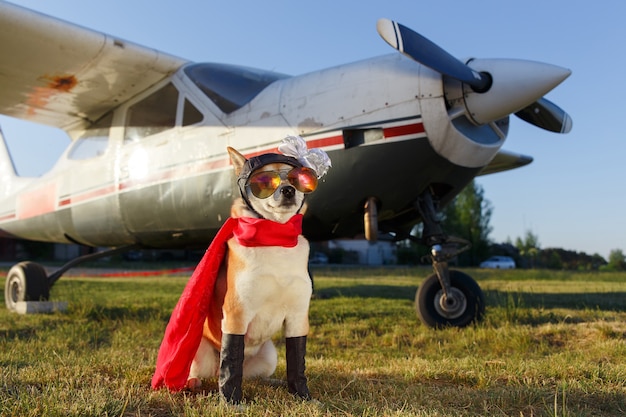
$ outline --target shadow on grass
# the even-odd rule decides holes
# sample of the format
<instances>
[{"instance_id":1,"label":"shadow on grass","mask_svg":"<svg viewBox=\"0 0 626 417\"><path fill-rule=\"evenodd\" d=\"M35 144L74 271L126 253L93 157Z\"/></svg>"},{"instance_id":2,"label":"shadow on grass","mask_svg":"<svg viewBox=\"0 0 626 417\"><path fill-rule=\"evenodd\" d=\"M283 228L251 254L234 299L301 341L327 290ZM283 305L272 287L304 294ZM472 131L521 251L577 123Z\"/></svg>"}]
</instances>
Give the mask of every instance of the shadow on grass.
<instances>
[{"instance_id":1,"label":"shadow on grass","mask_svg":"<svg viewBox=\"0 0 626 417\"><path fill-rule=\"evenodd\" d=\"M317 299L329 299L338 297L361 298L382 298L389 299L410 300L414 299L417 286L404 286L382 285L356 285L350 286L331 287L315 290L314 294Z\"/></svg>"},{"instance_id":2,"label":"shadow on grass","mask_svg":"<svg viewBox=\"0 0 626 417\"><path fill-rule=\"evenodd\" d=\"M16 340L14 339L26 340L34 338L37 334L37 328L29 327L30 328L9 329L0 331L0 340Z\"/></svg>"},{"instance_id":3,"label":"shadow on grass","mask_svg":"<svg viewBox=\"0 0 626 417\"><path fill-rule=\"evenodd\" d=\"M64 313L25 316L22 321L18 315L16 321L6 329L0 329L0 343L27 343L32 340L44 343L58 343L62 340L66 350L86 351L112 346L116 334L122 329L144 328L145 324L152 324L156 320L161 323L164 329L169 319L170 312L157 307L115 306L109 307L97 305ZM21 366L19 361L10 361L14 366ZM3 368L7 363L0 363Z\"/></svg>"},{"instance_id":4,"label":"shadow on grass","mask_svg":"<svg viewBox=\"0 0 626 417\"><path fill-rule=\"evenodd\" d=\"M557 293L513 292L508 292L496 290L485 291L485 298L488 306L528 308L549 309L559 308L583 310L594 310L615 311L622 312L626 311L626 292L600 292L578 293Z\"/></svg>"},{"instance_id":5,"label":"shadow on grass","mask_svg":"<svg viewBox=\"0 0 626 417\"><path fill-rule=\"evenodd\" d=\"M487 317L495 318L496 322L501 319L510 322L521 324L538 325L550 323L554 324L563 322L578 323L594 320L600 312L626 312L626 292L553 293L543 293L514 291L484 290L487 313ZM354 285L324 288L316 291L314 297L318 300L329 300L341 298L373 300L389 300L398 304L413 301L417 287L413 286L371 285ZM364 319L369 317L363 309L356 311L345 309L340 312L343 320L353 317ZM329 319L323 314L318 312L318 318ZM378 317L377 312L371 310L370 315ZM317 322L312 318L313 323Z\"/></svg>"},{"instance_id":6,"label":"shadow on grass","mask_svg":"<svg viewBox=\"0 0 626 417\"><path fill-rule=\"evenodd\" d=\"M626 292L600 292L578 293L542 293L517 291L513 292L494 290L484 290L486 305L494 307L512 307L542 308L547 309L558 308L577 309L581 310L596 309L622 312L626 310ZM418 286L368 285L355 285L353 286L344 286L323 288L315 291L315 297L322 300L340 297L355 298L378 298L404 300L413 300Z\"/></svg>"},{"instance_id":7,"label":"shadow on grass","mask_svg":"<svg viewBox=\"0 0 626 417\"><path fill-rule=\"evenodd\" d=\"M89 320L100 321L98 322L111 320L116 321L124 320L125 321L129 320L133 321L146 322L156 319L166 322L170 319L170 312L161 308L153 307L132 307L124 306L122 307L110 306L104 307L98 306L86 313L86 316Z\"/></svg>"}]
</instances>

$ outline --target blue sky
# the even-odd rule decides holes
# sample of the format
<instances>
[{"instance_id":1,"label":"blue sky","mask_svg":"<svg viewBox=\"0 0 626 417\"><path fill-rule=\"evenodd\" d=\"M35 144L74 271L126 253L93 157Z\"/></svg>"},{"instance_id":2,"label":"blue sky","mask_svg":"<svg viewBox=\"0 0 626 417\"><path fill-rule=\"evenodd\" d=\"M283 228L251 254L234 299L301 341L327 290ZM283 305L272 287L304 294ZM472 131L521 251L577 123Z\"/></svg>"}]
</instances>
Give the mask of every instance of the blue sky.
<instances>
[{"instance_id":1,"label":"blue sky","mask_svg":"<svg viewBox=\"0 0 626 417\"><path fill-rule=\"evenodd\" d=\"M523 236L528 229L538 236L542 248L555 247L600 254L606 258L612 249L626 250L626 189L626 143L620 122L626 119L626 84L624 73L626 30L626 1L585 2L572 0L530 0L521 2L408 0L381 1L345 0L305 2L281 0L249 1L179 0L175 2L148 0L110 0L106 1L60 0L49 1L15 0L17 4L191 60L231 63L273 70L293 75L392 52L376 31L376 19L383 17L398 21L416 30L459 58L518 58L546 62L571 69L573 74L546 97L568 111L574 121L573 131L566 135L558 135L536 128L513 117L505 149L533 156L536 160L525 168L478 179L493 207L491 239L499 242ZM49 169L68 142L57 134L0 117L0 123L21 175L38 175Z\"/></svg>"}]
</instances>

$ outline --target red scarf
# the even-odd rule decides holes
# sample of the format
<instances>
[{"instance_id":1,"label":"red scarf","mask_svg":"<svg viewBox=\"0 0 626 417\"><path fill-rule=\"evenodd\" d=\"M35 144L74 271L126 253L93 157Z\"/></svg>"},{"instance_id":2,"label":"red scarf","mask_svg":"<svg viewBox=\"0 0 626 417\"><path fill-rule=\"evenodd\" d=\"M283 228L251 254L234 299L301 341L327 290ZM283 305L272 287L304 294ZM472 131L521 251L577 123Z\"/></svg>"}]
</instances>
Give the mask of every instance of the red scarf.
<instances>
[{"instance_id":1,"label":"red scarf","mask_svg":"<svg viewBox=\"0 0 626 417\"><path fill-rule=\"evenodd\" d=\"M202 337L203 325L208 313L216 279L227 248L227 241L232 237L243 246L276 246L293 247L297 245L298 237L302 231L302 214L297 214L283 224L264 219L248 218L229 218L220 229L193 273L172 313L159 350L155 371L152 381L152 388L157 389L164 386L173 391L178 391L185 387L192 362Z\"/></svg>"},{"instance_id":2,"label":"red scarf","mask_svg":"<svg viewBox=\"0 0 626 417\"><path fill-rule=\"evenodd\" d=\"M260 246L274 246L293 247L297 245L298 241L298 237L302 232L302 214L294 215L288 222L283 224L264 219L245 217L231 220L236 220L238 224L234 227L233 234L235 239L240 245L249 247Z\"/></svg>"}]
</instances>

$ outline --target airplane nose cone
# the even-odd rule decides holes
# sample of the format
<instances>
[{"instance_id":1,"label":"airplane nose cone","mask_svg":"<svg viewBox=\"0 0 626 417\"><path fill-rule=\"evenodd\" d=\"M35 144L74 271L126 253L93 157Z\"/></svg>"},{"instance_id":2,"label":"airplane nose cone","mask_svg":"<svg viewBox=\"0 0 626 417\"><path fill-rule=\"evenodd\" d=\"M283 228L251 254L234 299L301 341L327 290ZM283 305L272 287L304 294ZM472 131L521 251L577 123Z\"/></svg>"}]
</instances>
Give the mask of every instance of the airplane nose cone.
<instances>
[{"instance_id":1,"label":"airplane nose cone","mask_svg":"<svg viewBox=\"0 0 626 417\"><path fill-rule=\"evenodd\" d=\"M483 93L477 93L469 86L464 86L465 104L469 116L476 124L483 124L506 117L535 102L562 82L571 74L570 70L554 65L531 61L507 59L474 59L467 63L474 71L490 73L492 80L492 84L488 91Z\"/></svg>"}]
</instances>

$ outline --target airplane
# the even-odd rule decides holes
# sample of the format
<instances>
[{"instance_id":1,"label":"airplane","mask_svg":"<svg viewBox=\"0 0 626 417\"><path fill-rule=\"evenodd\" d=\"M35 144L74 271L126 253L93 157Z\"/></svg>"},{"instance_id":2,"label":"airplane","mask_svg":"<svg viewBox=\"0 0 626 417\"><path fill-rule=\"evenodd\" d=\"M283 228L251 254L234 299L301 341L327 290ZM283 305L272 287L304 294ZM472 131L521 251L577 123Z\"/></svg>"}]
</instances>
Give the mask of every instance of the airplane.
<instances>
[{"instance_id":1,"label":"airplane","mask_svg":"<svg viewBox=\"0 0 626 417\"><path fill-rule=\"evenodd\" d=\"M185 248L206 246L229 215L231 202L237 195L233 170L226 151L228 145L249 156L275 151L282 138L292 135L304 137L309 148L325 149L332 161L332 168L316 191L309 195L302 233L312 242L364 236L372 242L379 238L410 239L429 247L433 273L417 287L416 309L419 319L429 327L454 326L463 327L482 319L485 308L484 296L477 282L465 273L449 268L449 261L468 247L464 240L445 234L438 213L476 177L529 165L531 157L502 149L508 133L511 114L548 132L567 133L573 128L570 116L544 96L572 74L567 68L526 60L473 58L461 61L415 31L390 19L377 21L378 33L395 51L388 54L296 76L222 63L196 63L2 1L0 7L0 56L11 58L0 61L0 114L62 128L73 140L52 169L37 179L17 176L3 138L0 145L0 237L111 248L75 259L49 275L41 265L26 260L10 268L5 282L5 305L12 311L21 301L48 300L51 286L70 268L86 260L136 248ZM420 236L413 236L414 225L423 224Z\"/></svg>"}]
</instances>

